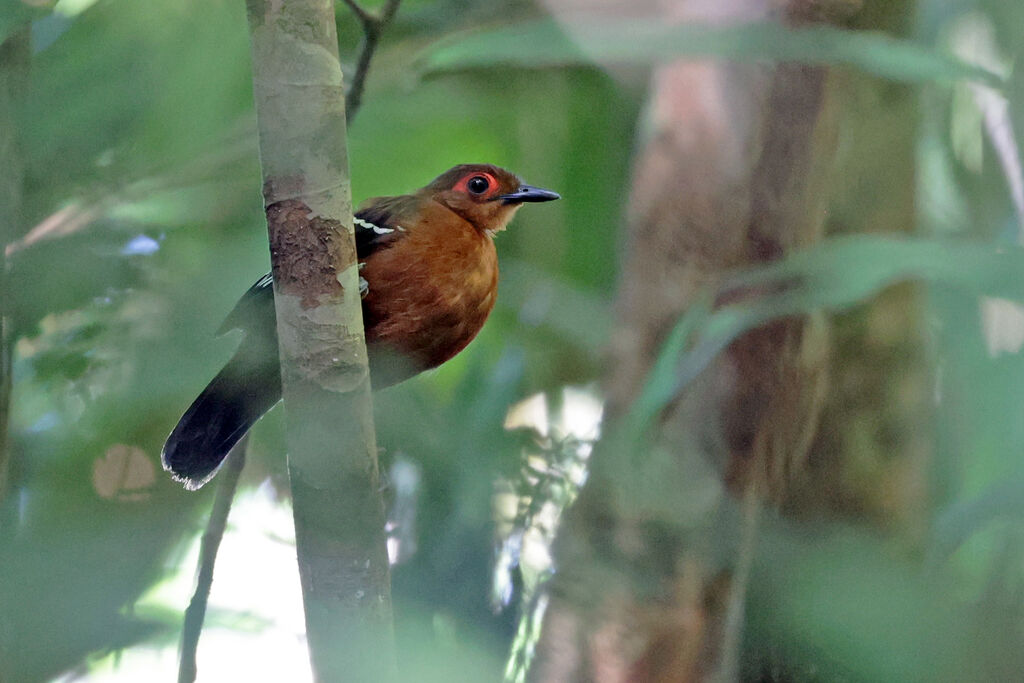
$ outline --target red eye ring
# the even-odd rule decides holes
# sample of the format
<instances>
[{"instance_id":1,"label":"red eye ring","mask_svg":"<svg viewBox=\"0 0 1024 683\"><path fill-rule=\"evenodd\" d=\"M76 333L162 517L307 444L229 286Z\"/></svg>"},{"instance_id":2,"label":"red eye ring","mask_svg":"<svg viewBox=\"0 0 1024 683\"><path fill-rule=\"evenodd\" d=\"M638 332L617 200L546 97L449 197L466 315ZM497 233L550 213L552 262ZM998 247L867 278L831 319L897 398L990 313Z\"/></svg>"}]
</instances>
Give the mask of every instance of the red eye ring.
<instances>
[{"instance_id":1,"label":"red eye ring","mask_svg":"<svg viewBox=\"0 0 1024 683\"><path fill-rule=\"evenodd\" d=\"M474 197L485 198L497 191L498 187L498 182L491 174L478 172L467 175L458 182L453 189L456 191L464 192Z\"/></svg>"}]
</instances>

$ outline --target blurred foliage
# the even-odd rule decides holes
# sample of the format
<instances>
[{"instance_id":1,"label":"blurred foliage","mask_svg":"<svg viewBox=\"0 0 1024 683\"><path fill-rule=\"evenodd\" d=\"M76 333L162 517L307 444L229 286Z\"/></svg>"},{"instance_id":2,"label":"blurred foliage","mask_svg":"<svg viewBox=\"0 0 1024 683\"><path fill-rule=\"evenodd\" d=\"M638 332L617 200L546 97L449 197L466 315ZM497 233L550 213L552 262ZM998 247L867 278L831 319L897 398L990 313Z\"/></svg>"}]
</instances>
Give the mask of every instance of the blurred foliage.
<instances>
[{"instance_id":1,"label":"blurred foliage","mask_svg":"<svg viewBox=\"0 0 1024 683\"><path fill-rule=\"evenodd\" d=\"M644 417L738 333L763 320L804 310L854 308L901 280L919 282L927 300L921 344L934 374L934 437L927 548L898 548L862 529L771 524L751 593L751 639L791 661L814 661L824 680L1009 680L1019 669L1024 577L1023 354L1024 259L1006 177L979 116L967 116L975 101L953 96L965 76L1004 86L988 65L972 66L953 53L951 37L965 17L985 22L1009 68L1004 90L1017 131L1024 130L1024 91L1017 63L1024 45L1024 6L1012 0L922 0L904 37L816 29L792 33L769 26L665 34L647 41L613 39L598 25L564 33L529 2L405 1L377 56L362 109L349 132L355 198L409 191L455 163L491 161L562 193L564 201L526 209L498 243L504 274L498 308L478 340L443 369L375 396L376 420L385 464L400 455L422 466L415 551L393 574L401 664L424 680L453 680L452 661L467 681L498 679L514 632L515 610L491 611L495 481L519 481L523 444L503 428L508 408L529 395L601 377L601 351L611 326L618 257L632 146L650 59L672 54L832 62L912 84L922 108L916 143L917 235L906 238L839 237L764 272L737 274L729 286L783 288L724 309L697 308L680 325L637 412ZM14 1L0 10L0 39L31 22L33 53L27 92L12 121L23 168L23 220L11 237L10 294L16 341L9 490L0 505L0 680L46 680L71 669L86 675L96 657L138 643L173 644L181 615L172 609L133 612L133 602L182 568L184 548L198 535L213 495L183 492L159 471L160 444L182 410L231 352L235 339L212 336L236 298L267 268L243 3L185 0L62 0L55 5ZM258 425L243 485L285 487L279 414ZM873 201L868 178L850 177L831 230ZM360 33L341 6L338 23L343 55L351 62ZM843 153L882 165L869 141L853 139ZM981 297L1008 301L991 318ZM909 228L879 223L871 231L898 232ZM993 346L993 325L1003 324L1004 340ZM634 69L604 69L607 62L628 62ZM870 106L848 113L870 121Z\"/></svg>"},{"instance_id":2,"label":"blurred foliage","mask_svg":"<svg viewBox=\"0 0 1024 683\"><path fill-rule=\"evenodd\" d=\"M554 20L543 20L536 23L502 27L455 38L433 50L426 59L423 68L427 73L494 66L511 62L532 67L595 63L650 63L678 57L713 57L737 60L766 61L798 60L809 64L850 65L888 79L912 82L948 82L966 77L999 86L999 76L924 46L883 34L821 26L790 28L774 23L760 23L714 26L691 24L676 26L659 21L609 20L573 25L567 35L565 26Z\"/></svg>"}]
</instances>

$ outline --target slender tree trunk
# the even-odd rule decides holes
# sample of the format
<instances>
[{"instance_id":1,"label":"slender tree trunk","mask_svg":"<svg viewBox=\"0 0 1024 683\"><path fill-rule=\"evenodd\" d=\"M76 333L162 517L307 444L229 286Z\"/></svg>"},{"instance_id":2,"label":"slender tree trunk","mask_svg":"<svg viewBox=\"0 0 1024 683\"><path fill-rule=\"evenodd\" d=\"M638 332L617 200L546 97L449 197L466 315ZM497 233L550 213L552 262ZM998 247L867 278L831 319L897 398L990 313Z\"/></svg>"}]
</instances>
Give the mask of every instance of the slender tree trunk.
<instances>
[{"instance_id":1,"label":"slender tree trunk","mask_svg":"<svg viewBox=\"0 0 1024 683\"><path fill-rule=\"evenodd\" d=\"M15 340L11 328L10 307L11 287L6 260L6 248L19 234L21 217L23 170L17 147L15 117L15 103L25 85L30 55L30 30L25 28L8 37L0 47L0 170L0 264L0 501L4 498L7 490L10 464L8 434L11 404L13 349Z\"/></svg>"},{"instance_id":2,"label":"slender tree trunk","mask_svg":"<svg viewBox=\"0 0 1024 683\"><path fill-rule=\"evenodd\" d=\"M387 681L395 675L389 573L366 351L363 333L347 159L345 106L332 0L248 1L265 204L273 269L298 558L313 672L318 681Z\"/></svg>"}]
</instances>

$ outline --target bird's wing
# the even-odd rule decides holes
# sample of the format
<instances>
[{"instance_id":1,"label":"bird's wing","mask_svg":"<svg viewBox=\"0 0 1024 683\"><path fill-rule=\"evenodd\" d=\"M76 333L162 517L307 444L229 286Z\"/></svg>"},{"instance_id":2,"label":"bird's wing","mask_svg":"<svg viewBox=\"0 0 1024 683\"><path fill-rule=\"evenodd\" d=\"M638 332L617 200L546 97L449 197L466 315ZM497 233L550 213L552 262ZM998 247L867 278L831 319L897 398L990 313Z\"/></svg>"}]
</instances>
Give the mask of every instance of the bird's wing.
<instances>
[{"instance_id":1,"label":"bird's wing","mask_svg":"<svg viewBox=\"0 0 1024 683\"><path fill-rule=\"evenodd\" d=\"M254 283L239 300L223 322L217 333L222 334L234 329L250 330L257 322L268 318L273 321L273 281L271 273L267 273Z\"/></svg>"},{"instance_id":2,"label":"bird's wing","mask_svg":"<svg viewBox=\"0 0 1024 683\"><path fill-rule=\"evenodd\" d=\"M366 200L354 214L354 227L358 259L362 261L381 248L389 247L405 235L407 226L402 224L402 217L407 211L414 200L410 195L391 197L380 197Z\"/></svg>"},{"instance_id":3,"label":"bird's wing","mask_svg":"<svg viewBox=\"0 0 1024 683\"><path fill-rule=\"evenodd\" d=\"M403 237L406 231L399 217L415 198L408 196L382 197L366 200L354 214L354 227L358 260L363 261L376 251L390 246ZM219 329L217 334L223 334L234 329L251 330L253 326L273 319L272 307L273 303L272 275L268 272L255 282L238 301Z\"/></svg>"}]
</instances>

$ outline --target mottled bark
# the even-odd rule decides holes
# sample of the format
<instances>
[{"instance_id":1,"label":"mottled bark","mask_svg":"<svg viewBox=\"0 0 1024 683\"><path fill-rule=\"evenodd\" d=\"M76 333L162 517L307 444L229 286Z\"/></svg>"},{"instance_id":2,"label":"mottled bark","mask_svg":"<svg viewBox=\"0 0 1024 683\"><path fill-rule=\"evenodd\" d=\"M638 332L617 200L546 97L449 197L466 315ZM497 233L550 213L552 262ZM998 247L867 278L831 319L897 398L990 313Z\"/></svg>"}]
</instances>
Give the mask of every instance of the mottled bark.
<instances>
[{"instance_id":1,"label":"mottled bark","mask_svg":"<svg viewBox=\"0 0 1024 683\"><path fill-rule=\"evenodd\" d=\"M672 327L695 302L735 269L769 263L822 239L835 166L839 115L849 96L850 75L799 64L753 65L690 62L659 65L652 76L646 133L637 152L628 217L628 239L618 297L618 319L609 363L607 430L593 457L591 477L565 519L556 547L557 567L531 680L548 682L733 680L738 678L747 575L756 546L758 511L765 504L792 515L879 521L884 517L913 528L924 495L918 476L927 445L910 434L921 424L924 386L921 365L907 362L907 349L917 335L910 289L891 293L870 308L845 315L832 343L829 323L819 314L778 320L740 336L663 410L643 445L626 440L618 428L631 409ZM691 0L673 4L673 20L715 22L772 19L793 24L822 21L889 27L893 14L880 19L872 3L752 0L706 2ZM850 229L913 225L907 102L882 110L900 120L885 136L887 150L849 162L863 178L882 158L892 176L879 182L877 206L895 215L860 212L864 222ZM853 434L863 434L864 416L847 410L852 406L897 406L872 417L878 466L866 480L862 464L848 462ZM861 96L871 91L858 79Z\"/></svg>"},{"instance_id":2,"label":"mottled bark","mask_svg":"<svg viewBox=\"0 0 1024 683\"><path fill-rule=\"evenodd\" d=\"M394 672L389 573L367 360L362 324L347 158L345 110L333 7L331 0L289 0L274 2L248 1L257 116L273 272L298 558L312 665L316 680L389 680Z\"/></svg>"}]
</instances>

